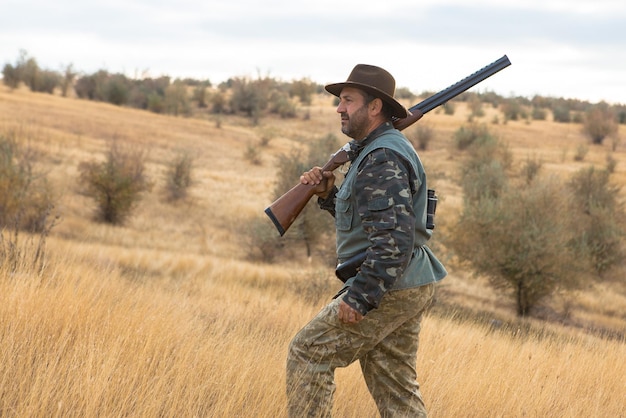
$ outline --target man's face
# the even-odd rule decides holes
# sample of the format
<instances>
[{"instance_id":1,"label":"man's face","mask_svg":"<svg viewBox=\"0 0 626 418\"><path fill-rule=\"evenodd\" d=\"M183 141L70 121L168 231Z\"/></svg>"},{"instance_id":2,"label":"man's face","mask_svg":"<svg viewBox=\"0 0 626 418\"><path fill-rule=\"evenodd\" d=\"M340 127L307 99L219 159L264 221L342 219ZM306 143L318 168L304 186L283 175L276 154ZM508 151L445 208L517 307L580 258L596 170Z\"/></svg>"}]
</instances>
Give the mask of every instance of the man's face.
<instances>
[{"instance_id":1,"label":"man's face","mask_svg":"<svg viewBox=\"0 0 626 418\"><path fill-rule=\"evenodd\" d=\"M344 134L356 140L362 140L369 132L370 121L367 106L365 102L363 93L358 89L350 87L345 87L340 94L340 101L336 110L341 116L341 129Z\"/></svg>"}]
</instances>

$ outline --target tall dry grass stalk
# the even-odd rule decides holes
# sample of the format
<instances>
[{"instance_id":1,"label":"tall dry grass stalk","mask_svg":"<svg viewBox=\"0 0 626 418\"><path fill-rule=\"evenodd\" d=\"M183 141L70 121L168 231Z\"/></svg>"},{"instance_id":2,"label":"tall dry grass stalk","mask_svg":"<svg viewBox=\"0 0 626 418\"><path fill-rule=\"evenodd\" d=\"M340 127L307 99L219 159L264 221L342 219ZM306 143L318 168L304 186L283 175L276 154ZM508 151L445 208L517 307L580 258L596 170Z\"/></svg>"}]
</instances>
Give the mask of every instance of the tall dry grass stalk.
<instances>
[{"instance_id":1,"label":"tall dry grass stalk","mask_svg":"<svg viewBox=\"0 0 626 418\"><path fill-rule=\"evenodd\" d=\"M179 279L140 280L123 278L119 268L104 261L122 254L100 252L101 265L93 265L93 254L58 242L45 273L0 271L0 320L2 327L0 354L0 410L3 416L236 416L275 417L284 416L284 362L289 339L330 296L324 294L315 304L302 304L289 282L307 279L277 269L192 257L182 261L174 257L162 257L160 267ZM418 365L424 395L433 417L465 416L472 417L526 416L622 416L626 410L623 402L626 344L585 336L567 336L551 333L527 333L516 335L515 330L494 330L485 325L431 314L424 321ZM336 416L373 416L376 412L356 365L337 372Z\"/></svg>"}]
</instances>

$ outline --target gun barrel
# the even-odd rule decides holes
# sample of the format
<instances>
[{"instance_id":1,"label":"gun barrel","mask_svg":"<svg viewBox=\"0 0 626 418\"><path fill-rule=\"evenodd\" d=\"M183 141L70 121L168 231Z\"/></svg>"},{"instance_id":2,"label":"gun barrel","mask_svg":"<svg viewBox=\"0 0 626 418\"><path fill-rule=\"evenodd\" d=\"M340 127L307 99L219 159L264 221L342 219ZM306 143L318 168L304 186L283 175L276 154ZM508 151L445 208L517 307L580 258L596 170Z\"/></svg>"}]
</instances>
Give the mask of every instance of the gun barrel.
<instances>
[{"instance_id":1,"label":"gun barrel","mask_svg":"<svg viewBox=\"0 0 626 418\"><path fill-rule=\"evenodd\" d=\"M424 114L443 104L494 74L512 64L509 59L505 54L504 56L458 82L420 102L409 109L412 112L419 111Z\"/></svg>"}]
</instances>

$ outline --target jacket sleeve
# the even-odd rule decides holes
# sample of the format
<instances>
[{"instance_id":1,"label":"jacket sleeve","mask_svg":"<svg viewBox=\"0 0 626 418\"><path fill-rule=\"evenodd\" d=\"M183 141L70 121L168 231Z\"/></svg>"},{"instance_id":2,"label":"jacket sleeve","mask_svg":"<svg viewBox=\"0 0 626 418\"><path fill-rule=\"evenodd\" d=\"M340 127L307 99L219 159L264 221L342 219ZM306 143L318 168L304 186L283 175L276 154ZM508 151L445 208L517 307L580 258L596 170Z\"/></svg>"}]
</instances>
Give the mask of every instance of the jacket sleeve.
<instances>
[{"instance_id":1,"label":"jacket sleeve","mask_svg":"<svg viewBox=\"0 0 626 418\"><path fill-rule=\"evenodd\" d=\"M370 153L359 168L357 175L355 188L358 192L357 199L357 209L370 244L366 258L352 285L344 297L344 301L353 308L363 314L378 307L383 296L403 273L409 264L414 244L415 215L413 209L413 195L419 186L416 174L408 163L392 150L381 148Z\"/></svg>"},{"instance_id":2,"label":"jacket sleeve","mask_svg":"<svg viewBox=\"0 0 626 418\"><path fill-rule=\"evenodd\" d=\"M334 218L336 213L335 211L335 207L336 195L339 189L334 185L326 199L323 199L319 197L317 202L320 209L328 211Z\"/></svg>"}]
</instances>

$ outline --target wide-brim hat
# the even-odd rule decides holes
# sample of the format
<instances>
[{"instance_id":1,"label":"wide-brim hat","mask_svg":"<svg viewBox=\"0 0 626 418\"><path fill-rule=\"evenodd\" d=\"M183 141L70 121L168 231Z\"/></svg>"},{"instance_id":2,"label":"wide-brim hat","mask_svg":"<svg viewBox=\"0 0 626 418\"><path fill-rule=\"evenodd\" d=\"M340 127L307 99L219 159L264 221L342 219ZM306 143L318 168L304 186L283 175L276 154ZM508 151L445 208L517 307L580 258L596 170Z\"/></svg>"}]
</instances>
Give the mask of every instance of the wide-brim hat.
<instances>
[{"instance_id":1,"label":"wide-brim hat","mask_svg":"<svg viewBox=\"0 0 626 418\"><path fill-rule=\"evenodd\" d=\"M364 64L357 64L354 68L345 82L329 84L325 86L326 91L338 97L339 97L342 90L346 87L354 87L365 91L379 98L388 104L393 109L393 116L400 118L406 118L408 115L408 110L394 98L395 90L395 80L391 74L385 70L376 66Z\"/></svg>"}]
</instances>

